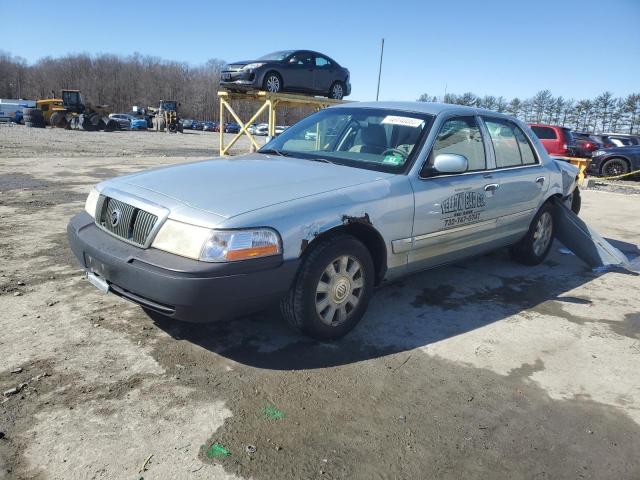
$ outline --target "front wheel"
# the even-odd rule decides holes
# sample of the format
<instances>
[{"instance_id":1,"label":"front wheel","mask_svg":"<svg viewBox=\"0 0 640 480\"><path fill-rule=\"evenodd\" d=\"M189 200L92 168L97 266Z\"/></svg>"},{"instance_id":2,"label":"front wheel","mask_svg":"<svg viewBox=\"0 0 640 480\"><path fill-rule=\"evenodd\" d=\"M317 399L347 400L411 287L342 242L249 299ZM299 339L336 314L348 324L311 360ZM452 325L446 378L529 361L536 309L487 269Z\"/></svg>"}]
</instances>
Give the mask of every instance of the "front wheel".
<instances>
[{"instance_id":1,"label":"front wheel","mask_svg":"<svg viewBox=\"0 0 640 480\"><path fill-rule=\"evenodd\" d=\"M602 174L606 177L623 175L629 173L629 166L626 161L621 158L611 158L605 162L602 166Z\"/></svg>"},{"instance_id":2,"label":"front wheel","mask_svg":"<svg viewBox=\"0 0 640 480\"><path fill-rule=\"evenodd\" d=\"M554 223L554 212L553 205L547 201L540 209L535 216L525 237L516 244L510 248L511 257L516 261L523 264L532 266L540 264L547 256L551 248L555 236Z\"/></svg>"},{"instance_id":3,"label":"front wheel","mask_svg":"<svg viewBox=\"0 0 640 480\"><path fill-rule=\"evenodd\" d=\"M281 303L282 314L287 322L294 328L318 339L331 340L344 336L360 321L366 311L372 294L374 282L374 266L369 250L359 241L352 236L340 235L323 240L310 251L303 261L294 284Z\"/></svg>"},{"instance_id":4,"label":"front wheel","mask_svg":"<svg viewBox=\"0 0 640 480\"><path fill-rule=\"evenodd\" d=\"M263 83L263 90L272 93L279 93L282 89L282 80L280 76L275 72L271 72L265 76Z\"/></svg>"}]
</instances>

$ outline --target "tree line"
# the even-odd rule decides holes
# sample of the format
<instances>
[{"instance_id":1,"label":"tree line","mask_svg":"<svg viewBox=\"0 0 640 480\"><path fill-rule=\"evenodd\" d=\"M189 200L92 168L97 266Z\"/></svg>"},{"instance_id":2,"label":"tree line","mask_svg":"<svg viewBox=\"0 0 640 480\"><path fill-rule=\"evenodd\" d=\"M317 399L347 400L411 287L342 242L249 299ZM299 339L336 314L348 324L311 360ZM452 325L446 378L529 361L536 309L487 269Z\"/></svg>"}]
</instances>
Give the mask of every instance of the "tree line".
<instances>
[{"instance_id":1,"label":"tree line","mask_svg":"<svg viewBox=\"0 0 640 480\"><path fill-rule=\"evenodd\" d=\"M160 100L177 100L180 104L180 115L184 118L192 118L200 120L219 120L219 105L218 96L220 73L224 65L222 60L214 58L201 65L194 66L184 62L172 61L136 53L127 57L109 54L71 54L56 58L45 57L29 65L25 59L0 50L0 98L37 99L59 97L61 89L77 89L81 91L86 102L96 105L108 105L112 112L127 113L135 106L158 106ZM278 109L278 123L290 124L311 113L308 109L300 108ZM244 101L233 101L232 106L244 121L248 120L257 109L256 104ZM234 121L227 112L225 121ZM266 121L267 113L259 121Z\"/></svg>"},{"instance_id":2,"label":"tree line","mask_svg":"<svg viewBox=\"0 0 640 480\"><path fill-rule=\"evenodd\" d=\"M550 90L541 90L532 97L525 99L516 98L510 99L488 95L481 97L469 92L461 94L447 93L439 100L445 103L463 105L489 109L514 116L528 123L540 123L558 125L571 128L576 131L593 133L608 132L627 133L631 134L640 132L640 93L633 93L623 97L614 97L612 93L607 91L591 99L566 99L561 96L554 96ZM437 97L425 93L419 97L417 101L434 102L438 101Z\"/></svg>"},{"instance_id":3,"label":"tree line","mask_svg":"<svg viewBox=\"0 0 640 480\"><path fill-rule=\"evenodd\" d=\"M160 100L178 100L182 117L203 120L219 120L219 105L218 96L220 73L224 64L222 60L214 58L201 65L194 66L184 62L166 60L137 53L129 56L106 54L71 54L56 58L44 57L32 64L7 52L0 51L0 98L38 99L59 96L61 89L80 89L86 101L99 105L109 105L112 112L129 112L133 106L157 106ZM438 100L448 103L480 107L510 114L530 123L546 123L566 126L578 131L636 133L640 132L640 93L634 93L624 97L614 97L611 92L605 92L595 98L576 100L553 95L550 90L543 90L528 99L498 97L489 95L481 97L469 92L461 94L448 93ZM289 125L311 113L313 108L279 108L277 122ZM257 105L245 101L236 101L232 105L243 121L249 120ZM419 97L419 101L438 101L435 96L424 94ZM258 121L266 121L266 114ZM227 115L226 120L233 120Z\"/></svg>"}]
</instances>

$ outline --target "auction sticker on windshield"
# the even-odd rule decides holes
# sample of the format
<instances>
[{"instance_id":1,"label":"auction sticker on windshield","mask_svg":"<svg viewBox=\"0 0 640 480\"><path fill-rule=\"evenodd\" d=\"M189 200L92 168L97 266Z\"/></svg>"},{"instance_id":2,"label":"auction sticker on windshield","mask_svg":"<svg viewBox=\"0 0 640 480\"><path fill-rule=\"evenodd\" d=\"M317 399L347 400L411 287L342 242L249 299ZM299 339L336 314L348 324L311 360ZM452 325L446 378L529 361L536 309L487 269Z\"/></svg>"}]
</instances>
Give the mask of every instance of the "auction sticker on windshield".
<instances>
[{"instance_id":1,"label":"auction sticker on windshield","mask_svg":"<svg viewBox=\"0 0 640 480\"><path fill-rule=\"evenodd\" d=\"M410 117L396 116L388 115L382 120L381 124L388 124L404 126L413 127L419 127L423 124L423 120Z\"/></svg>"}]
</instances>

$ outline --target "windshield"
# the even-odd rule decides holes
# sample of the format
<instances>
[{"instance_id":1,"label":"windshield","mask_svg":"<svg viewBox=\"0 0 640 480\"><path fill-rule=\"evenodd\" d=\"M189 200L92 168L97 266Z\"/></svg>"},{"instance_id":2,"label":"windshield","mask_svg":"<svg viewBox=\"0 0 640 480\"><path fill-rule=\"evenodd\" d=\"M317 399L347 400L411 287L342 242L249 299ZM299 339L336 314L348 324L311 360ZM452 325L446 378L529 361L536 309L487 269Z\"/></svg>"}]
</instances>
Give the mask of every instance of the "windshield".
<instances>
[{"instance_id":1,"label":"windshield","mask_svg":"<svg viewBox=\"0 0 640 480\"><path fill-rule=\"evenodd\" d=\"M273 153L313 160L320 160L343 165L389 172L401 172L410 164L419 145L431 126L433 115L385 109L347 107L325 109L304 119L288 129L260 149L259 153Z\"/></svg>"},{"instance_id":2,"label":"windshield","mask_svg":"<svg viewBox=\"0 0 640 480\"><path fill-rule=\"evenodd\" d=\"M263 56L258 59L260 60L264 60L279 61L283 60L288 56L294 52L295 51L288 50L290 51L280 51L271 53Z\"/></svg>"}]
</instances>

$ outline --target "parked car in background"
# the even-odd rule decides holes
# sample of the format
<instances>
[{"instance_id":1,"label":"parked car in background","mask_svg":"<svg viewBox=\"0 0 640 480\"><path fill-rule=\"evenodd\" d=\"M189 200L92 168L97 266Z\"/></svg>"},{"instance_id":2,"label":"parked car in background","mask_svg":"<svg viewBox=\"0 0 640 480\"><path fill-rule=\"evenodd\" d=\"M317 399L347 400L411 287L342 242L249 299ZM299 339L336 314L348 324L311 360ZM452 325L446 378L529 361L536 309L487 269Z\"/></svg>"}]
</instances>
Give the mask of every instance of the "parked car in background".
<instances>
[{"instance_id":1,"label":"parked car in background","mask_svg":"<svg viewBox=\"0 0 640 480\"><path fill-rule=\"evenodd\" d=\"M215 122L211 121L207 121L203 122L203 131L211 131L211 132L215 131L215 126L216 126Z\"/></svg>"},{"instance_id":2,"label":"parked car in background","mask_svg":"<svg viewBox=\"0 0 640 480\"><path fill-rule=\"evenodd\" d=\"M247 127L247 131L252 135L254 135L256 134L256 130L257 126L256 124L251 124L251 125Z\"/></svg>"},{"instance_id":3,"label":"parked car in background","mask_svg":"<svg viewBox=\"0 0 640 480\"><path fill-rule=\"evenodd\" d=\"M605 148L618 147L622 147L636 145L640 145L640 137L636 135L621 134L613 133L602 133L604 134L591 135L592 138L598 140Z\"/></svg>"},{"instance_id":4,"label":"parked car in background","mask_svg":"<svg viewBox=\"0 0 640 480\"><path fill-rule=\"evenodd\" d=\"M148 124L146 119L144 118L130 117L130 129L135 130L147 130L148 128Z\"/></svg>"},{"instance_id":5,"label":"parked car in background","mask_svg":"<svg viewBox=\"0 0 640 480\"><path fill-rule=\"evenodd\" d=\"M149 127L146 118L140 118L133 116L129 114L122 114L114 113L109 115L109 118L114 119L118 123L119 129L124 130L145 130Z\"/></svg>"},{"instance_id":6,"label":"parked car in background","mask_svg":"<svg viewBox=\"0 0 640 480\"><path fill-rule=\"evenodd\" d=\"M276 126L275 129L275 134L276 136L281 134L282 133L287 129L290 127L288 126Z\"/></svg>"},{"instance_id":7,"label":"parked car in background","mask_svg":"<svg viewBox=\"0 0 640 480\"><path fill-rule=\"evenodd\" d=\"M593 151L599 149L604 148L603 144L602 144L591 137L589 133L571 132L575 143L576 156L580 157L589 158L592 156Z\"/></svg>"},{"instance_id":8,"label":"parked car in background","mask_svg":"<svg viewBox=\"0 0 640 480\"><path fill-rule=\"evenodd\" d=\"M181 122L184 130L185 129L191 129L194 121L190 119L182 119Z\"/></svg>"},{"instance_id":9,"label":"parked car in background","mask_svg":"<svg viewBox=\"0 0 640 480\"><path fill-rule=\"evenodd\" d=\"M341 99L351 93L350 76L349 70L341 66L334 60L323 54L308 50L288 50L271 53L255 60L234 62L226 65L221 73L220 86L230 90L246 90L257 89L273 93L284 92L296 92L314 95L320 95L335 99Z\"/></svg>"},{"instance_id":10,"label":"parked car in background","mask_svg":"<svg viewBox=\"0 0 640 480\"><path fill-rule=\"evenodd\" d=\"M203 130L204 127L203 122L195 120L193 120L192 123L191 129L196 130Z\"/></svg>"},{"instance_id":11,"label":"parked car in background","mask_svg":"<svg viewBox=\"0 0 640 480\"><path fill-rule=\"evenodd\" d=\"M127 114L126 114L113 113L109 115L109 118L115 120L118 124L119 129L123 130L127 130L130 129L131 117Z\"/></svg>"},{"instance_id":12,"label":"parked car in background","mask_svg":"<svg viewBox=\"0 0 640 480\"><path fill-rule=\"evenodd\" d=\"M311 114L254 153L234 158L187 163L132 174L100 183L89 192L84 211L71 218L67 228L70 246L92 285L171 318L199 322L223 321L280 303L283 316L292 327L319 339L336 339L348 333L364 316L376 284L507 246L513 259L530 266L543 263L555 239L556 202L574 198L578 168L563 161L551 159L530 129L518 120L489 110L422 102L374 102L340 105ZM321 141L305 140L307 131L314 131ZM325 142L330 127L340 132Z\"/></svg>"},{"instance_id":13,"label":"parked car in background","mask_svg":"<svg viewBox=\"0 0 640 480\"><path fill-rule=\"evenodd\" d=\"M575 144L571 132L569 128L559 126L542 124L529 124L530 127L539 139L546 150L550 155L563 156L574 156L576 153Z\"/></svg>"},{"instance_id":14,"label":"parked car in background","mask_svg":"<svg viewBox=\"0 0 640 480\"><path fill-rule=\"evenodd\" d=\"M622 175L635 171L640 170L640 145L632 145L630 146L616 147L597 150L593 152L591 160L586 169L587 174L595 176L603 176L608 177Z\"/></svg>"},{"instance_id":15,"label":"parked car in background","mask_svg":"<svg viewBox=\"0 0 640 480\"><path fill-rule=\"evenodd\" d=\"M237 123L229 122L228 122L224 124L224 133L232 133L236 134L240 132L241 128Z\"/></svg>"},{"instance_id":16,"label":"parked car in background","mask_svg":"<svg viewBox=\"0 0 640 480\"><path fill-rule=\"evenodd\" d=\"M268 134L268 124L264 123L263 123L256 125L255 131L255 135L260 136L267 136Z\"/></svg>"}]
</instances>

